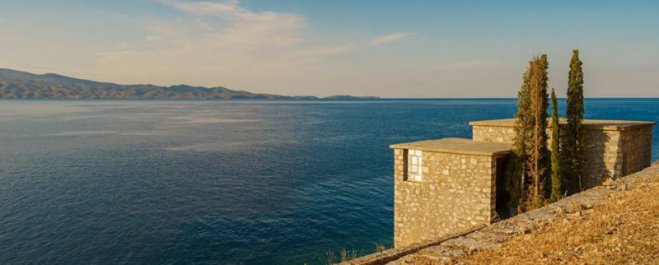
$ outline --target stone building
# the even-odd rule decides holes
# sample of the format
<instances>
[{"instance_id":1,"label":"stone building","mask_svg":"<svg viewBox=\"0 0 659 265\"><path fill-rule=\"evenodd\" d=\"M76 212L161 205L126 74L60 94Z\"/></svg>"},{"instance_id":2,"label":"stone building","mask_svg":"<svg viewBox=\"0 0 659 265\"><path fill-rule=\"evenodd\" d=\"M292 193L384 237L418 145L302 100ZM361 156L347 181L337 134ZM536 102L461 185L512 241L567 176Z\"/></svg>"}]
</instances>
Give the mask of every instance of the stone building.
<instances>
[{"instance_id":1,"label":"stone building","mask_svg":"<svg viewBox=\"0 0 659 265\"><path fill-rule=\"evenodd\" d=\"M449 138L400 144L390 146L394 151L394 184L395 188L394 217L394 241L395 247L405 246L419 241L428 240L456 231L466 229L475 225L493 222L496 216L496 184L497 174L502 174L502 161L511 151L511 145L507 143L477 142L468 139Z\"/></svg>"},{"instance_id":2,"label":"stone building","mask_svg":"<svg viewBox=\"0 0 659 265\"><path fill-rule=\"evenodd\" d=\"M473 126L473 139L450 138L390 145L394 152L394 244L396 248L427 240L431 240L479 225L493 223L497 216L497 181L502 180L508 155L512 152L512 144L514 119L505 120L476 121L469 124ZM586 129L586 160L584 184L588 187L599 185L608 175L615 178L633 173L649 166L651 161L653 122L586 120L584 124Z\"/></svg>"},{"instance_id":3,"label":"stone building","mask_svg":"<svg viewBox=\"0 0 659 265\"><path fill-rule=\"evenodd\" d=\"M585 138L585 162L583 176L583 184L585 189L600 185L608 177L617 178L631 174L650 166L652 154L652 135L654 122L605 120L584 120ZM514 134L514 119L475 121L470 122L473 134L473 139L477 141L507 143L513 143ZM561 119L560 126L566 126L567 120Z\"/></svg>"}]
</instances>

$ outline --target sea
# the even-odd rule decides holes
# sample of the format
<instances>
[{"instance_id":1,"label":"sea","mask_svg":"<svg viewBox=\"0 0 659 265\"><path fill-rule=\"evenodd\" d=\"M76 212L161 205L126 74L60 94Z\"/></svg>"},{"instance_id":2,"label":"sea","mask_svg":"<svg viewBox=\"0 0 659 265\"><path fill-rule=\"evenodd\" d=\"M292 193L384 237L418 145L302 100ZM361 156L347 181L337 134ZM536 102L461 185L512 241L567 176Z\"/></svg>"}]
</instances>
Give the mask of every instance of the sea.
<instances>
[{"instance_id":1,"label":"sea","mask_svg":"<svg viewBox=\"0 0 659 265\"><path fill-rule=\"evenodd\" d=\"M468 121L511 117L516 109L516 99L380 99L376 100L235 101L0 100L0 264L326 264L330 255L337 260L342 249L362 255L376 252L376 246L391 247L393 231L393 156L389 144L446 137L472 137ZM607 99L586 99L586 118L659 121L659 99ZM659 159L659 127L654 127L653 160ZM564 114L565 100L560 100L560 112Z\"/></svg>"}]
</instances>

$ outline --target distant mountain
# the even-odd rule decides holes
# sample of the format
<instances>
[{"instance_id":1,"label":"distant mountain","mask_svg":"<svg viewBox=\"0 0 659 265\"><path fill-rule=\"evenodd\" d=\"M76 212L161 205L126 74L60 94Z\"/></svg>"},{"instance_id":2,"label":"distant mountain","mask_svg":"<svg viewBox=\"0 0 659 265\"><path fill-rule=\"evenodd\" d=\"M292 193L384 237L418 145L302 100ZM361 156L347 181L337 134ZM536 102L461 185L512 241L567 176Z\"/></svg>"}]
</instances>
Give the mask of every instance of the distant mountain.
<instances>
[{"instance_id":1,"label":"distant mountain","mask_svg":"<svg viewBox=\"0 0 659 265\"><path fill-rule=\"evenodd\" d=\"M147 99L321 99L313 96L286 96L271 94L263 94L229 89L224 87L205 87L182 85L178 85L165 87L147 84L129 85L124 85L79 79L55 74L45 74L39 75L26 72L0 68L0 98L21 99ZM324 99L370 99L374 97L332 96Z\"/></svg>"}]
</instances>

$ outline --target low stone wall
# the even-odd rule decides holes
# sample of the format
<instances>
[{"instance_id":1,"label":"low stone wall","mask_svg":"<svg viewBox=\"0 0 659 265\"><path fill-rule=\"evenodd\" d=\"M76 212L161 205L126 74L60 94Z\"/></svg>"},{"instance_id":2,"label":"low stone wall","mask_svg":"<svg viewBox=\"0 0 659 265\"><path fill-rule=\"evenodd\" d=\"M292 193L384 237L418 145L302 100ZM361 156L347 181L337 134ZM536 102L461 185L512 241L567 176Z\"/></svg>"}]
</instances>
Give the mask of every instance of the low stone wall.
<instances>
[{"instance_id":1,"label":"low stone wall","mask_svg":"<svg viewBox=\"0 0 659 265\"><path fill-rule=\"evenodd\" d=\"M438 245L445 241L471 233L485 227L485 225L480 225L469 229L455 232L433 240L427 240L422 242L418 242L404 247L388 249L384 251L377 253L354 259L350 261L339 263L343 265L353 264L366 265L378 265L387 264L391 262L395 262L403 258L418 252L420 250Z\"/></svg>"},{"instance_id":2,"label":"low stone wall","mask_svg":"<svg viewBox=\"0 0 659 265\"><path fill-rule=\"evenodd\" d=\"M367 264L371 265L388 264L417 264L452 263L464 256L479 250L489 250L517 236L525 234L544 223L550 222L569 215L580 215L582 211L586 211L601 202L613 193L635 188L649 179L659 177L659 161L650 167L631 175L619 179L607 186L601 186L570 196L548 206L531 211L471 232L454 234L449 238L443 238L432 242L428 242L411 245L409 248L395 249L367 256L344 263L345 264Z\"/></svg>"}]
</instances>

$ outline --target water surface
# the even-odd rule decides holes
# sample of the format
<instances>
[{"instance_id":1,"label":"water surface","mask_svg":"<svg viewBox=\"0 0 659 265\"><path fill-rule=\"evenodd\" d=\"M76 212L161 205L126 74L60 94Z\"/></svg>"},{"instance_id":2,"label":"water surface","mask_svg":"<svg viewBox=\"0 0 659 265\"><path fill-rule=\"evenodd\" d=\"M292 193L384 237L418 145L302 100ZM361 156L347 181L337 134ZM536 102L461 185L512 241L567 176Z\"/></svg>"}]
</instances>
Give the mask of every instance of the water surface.
<instances>
[{"instance_id":1,"label":"water surface","mask_svg":"<svg viewBox=\"0 0 659 265\"><path fill-rule=\"evenodd\" d=\"M515 99L445 99L438 100L290 101L0 101L0 264L281 264L324 263L326 251L339 252L341 248L354 249L361 254L373 252L376 244L392 245L393 208L392 154L387 145L401 142L448 137L472 137L467 121L511 117L515 110ZM659 121L659 99L596 99L586 101L587 118ZM659 158L659 142L654 137L653 160Z\"/></svg>"}]
</instances>

